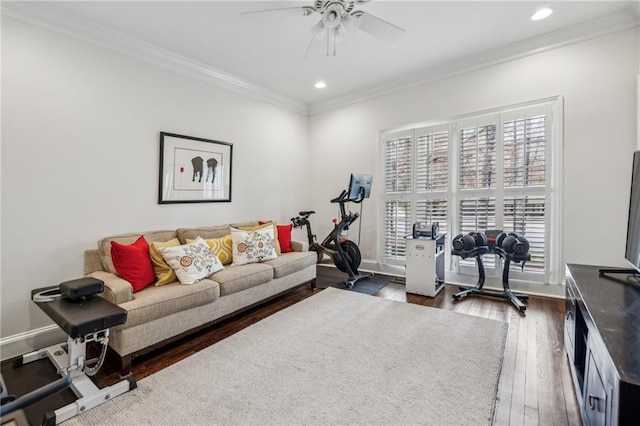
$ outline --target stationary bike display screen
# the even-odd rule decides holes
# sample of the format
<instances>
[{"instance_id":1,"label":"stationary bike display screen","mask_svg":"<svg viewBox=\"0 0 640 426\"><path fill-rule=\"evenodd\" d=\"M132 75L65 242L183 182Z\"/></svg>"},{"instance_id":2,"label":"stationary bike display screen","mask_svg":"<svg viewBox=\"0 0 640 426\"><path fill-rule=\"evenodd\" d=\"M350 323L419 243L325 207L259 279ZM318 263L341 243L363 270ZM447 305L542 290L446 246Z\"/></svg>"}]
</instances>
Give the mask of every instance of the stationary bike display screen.
<instances>
[{"instance_id":1,"label":"stationary bike display screen","mask_svg":"<svg viewBox=\"0 0 640 426\"><path fill-rule=\"evenodd\" d=\"M371 197L370 196L373 176L366 174L357 174L353 173L355 174L351 174L348 195L348 200L357 200Z\"/></svg>"}]
</instances>

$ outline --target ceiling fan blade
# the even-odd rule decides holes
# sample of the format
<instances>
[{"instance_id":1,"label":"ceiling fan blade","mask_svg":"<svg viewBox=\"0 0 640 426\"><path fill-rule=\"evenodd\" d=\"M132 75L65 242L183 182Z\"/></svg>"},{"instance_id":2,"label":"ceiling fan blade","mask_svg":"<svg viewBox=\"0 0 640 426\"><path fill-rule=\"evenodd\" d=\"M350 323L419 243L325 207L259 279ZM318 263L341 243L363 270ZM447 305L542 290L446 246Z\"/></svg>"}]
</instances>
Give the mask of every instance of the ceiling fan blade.
<instances>
[{"instance_id":1,"label":"ceiling fan blade","mask_svg":"<svg viewBox=\"0 0 640 426\"><path fill-rule=\"evenodd\" d=\"M311 48L316 38L315 36L312 36L311 40L305 52L304 59L306 59Z\"/></svg>"},{"instance_id":2,"label":"ceiling fan blade","mask_svg":"<svg viewBox=\"0 0 640 426\"><path fill-rule=\"evenodd\" d=\"M299 6L295 7L291 7L245 12L241 13L245 18L256 19L268 19L292 17L307 16L315 12L315 8L308 6Z\"/></svg>"},{"instance_id":3,"label":"ceiling fan blade","mask_svg":"<svg viewBox=\"0 0 640 426\"><path fill-rule=\"evenodd\" d=\"M359 12L352 14L358 19L358 28L376 37L388 42L392 42L398 40L405 32L405 30L382 19L365 12L357 11Z\"/></svg>"}]
</instances>

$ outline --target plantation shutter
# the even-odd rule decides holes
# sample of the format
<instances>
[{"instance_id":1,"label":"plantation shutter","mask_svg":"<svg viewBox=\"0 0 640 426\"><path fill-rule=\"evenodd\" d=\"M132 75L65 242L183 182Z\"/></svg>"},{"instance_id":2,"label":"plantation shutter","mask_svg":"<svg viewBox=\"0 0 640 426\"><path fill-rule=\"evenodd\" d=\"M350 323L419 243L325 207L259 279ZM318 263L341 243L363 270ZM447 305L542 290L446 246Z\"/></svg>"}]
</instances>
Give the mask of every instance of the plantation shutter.
<instances>
[{"instance_id":1,"label":"plantation shutter","mask_svg":"<svg viewBox=\"0 0 640 426\"><path fill-rule=\"evenodd\" d=\"M548 122L546 114L538 114L530 115L522 114L505 120L503 125L504 143L504 219L503 228L505 232L514 232L526 238L530 244L531 261L527 262L526 267L529 272L544 274L546 251L546 200L547 166Z\"/></svg>"},{"instance_id":2,"label":"plantation shutter","mask_svg":"<svg viewBox=\"0 0 640 426\"><path fill-rule=\"evenodd\" d=\"M509 197L505 198L504 207L504 224L502 228L506 233L513 232L525 237L529 241L530 247L531 261L527 262L526 266L534 272L544 273L545 247L545 200L544 196L528 196L526 197Z\"/></svg>"},{"instance_id":3,"label":"plantation shutter","mask_svg":"<svg viewBox=\"0 0 640 426\"><path fill-rule=\"evenodd\" d=\"M384 220L383 253L387 262L399 264L404 262L406 249L405 236L410 233L412 180L413 164L412 132L402 132L390 135L384 140L383 151L385 175L384 180Z\"/></svg>"},{"instance_id":4,"label":"plantation shutter","mask_svg":"<svg viewBox=\"0 0 640 426\"><path fill-rule=\"evenodd\" d=\"M459 196L457 233L482 232L492 229L496 229L496 183L497 169L496 164L497 140L496 123L490 120L489 122L476 122L462 127L458 132L459 158L458 176L459 182ZM475 259L459 259L459 264L465 272L471 273L475 272ZM490 255L483 258L485 269L490 270L496 267L496 259Z\"/></svg>"},{"instance_id":5,"label":"plantation shutter","mask_svg":"<svg viewBox=\"0 0 640 426\"><path fill-rule=\"evenodd\" d=\"M448 213L447 209L448 205L449 180L448 176L449 170L449 131L448 126L436 126L416 129L415 134L416 156L416 186L415 221L430 224L438 221L440 233L446 233L448 228Z\"/></svg>"},{"instance_id":6,"label":"plantation shutter","mask_svg":"<svg viewBox=\"0 0 640 426\"><path fill-rule=\"evenodd\" d=\"M425 126L382 134L382 151L385 185L384 202L381 206L384 222L381 261L403 266L406 254L405 237L410 234L413 222L439 223L441 232L447 232L446 245L459 233L495 230L517 233L529 240L531 259L524 264L512 264L511 278L534 282L560 283L562 279L561 246L561 168L561 142L552 145L552 135L561 141L561 127L552 126L551 114L561 117L561 103L554 100L520 106L475 116L469 116L441 124ZM475 260L451 256L448 247L444 252L452 275L477 275ZM497 256L485 255L483 260L488 277L501 278L503 264ZM458 277L461 281L468 282L468 277Z\"/></svg>"},{"instance_id":7,"label":"plantation shutter","mask_svg":"<svg viewBox=\"0 0 640 426\"><path fill-rule=\"evenodd\" d=\"M404 260L406 255L406 247L405 236L411 233L411 205L410 201L393 200L385 202L385 237L384 254L385 258L393 260Z\"/></svg>"}]
</instances>

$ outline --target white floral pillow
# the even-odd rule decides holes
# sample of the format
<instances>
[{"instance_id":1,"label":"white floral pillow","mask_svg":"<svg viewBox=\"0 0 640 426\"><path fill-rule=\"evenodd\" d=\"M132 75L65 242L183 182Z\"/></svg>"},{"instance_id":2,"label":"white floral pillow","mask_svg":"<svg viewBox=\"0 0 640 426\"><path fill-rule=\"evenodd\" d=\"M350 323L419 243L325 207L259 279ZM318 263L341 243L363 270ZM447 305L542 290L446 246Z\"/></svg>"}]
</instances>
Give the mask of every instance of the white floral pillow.
<instances>
[{"instance_id":1,"label":"white floral pillow","mask_svg":"<svg viewBox=\"0 0 640 426\"><path fill-rule=\"evenodd\" d=\"M193 284L202 279L209 276L218 271L225 269L220 261L202 238L199 237L191 243L185 245L170 247L161 247L160 251L167 264L174 270L179 281L183 284Z\"/></svg>"},{"instance_id":2,"label":"white floral pillow","mask_svg":"<svg viewBox=\"0 0 640 426\"><path fill-rule=\"evenodd\" d=\"M233 245L233 264L238 265L261 262L266 260L275 259L277 256L274 240L274 231L272 226L250 231L245 231L231 227L231 233Z\"/></svg>"}]
</instances>

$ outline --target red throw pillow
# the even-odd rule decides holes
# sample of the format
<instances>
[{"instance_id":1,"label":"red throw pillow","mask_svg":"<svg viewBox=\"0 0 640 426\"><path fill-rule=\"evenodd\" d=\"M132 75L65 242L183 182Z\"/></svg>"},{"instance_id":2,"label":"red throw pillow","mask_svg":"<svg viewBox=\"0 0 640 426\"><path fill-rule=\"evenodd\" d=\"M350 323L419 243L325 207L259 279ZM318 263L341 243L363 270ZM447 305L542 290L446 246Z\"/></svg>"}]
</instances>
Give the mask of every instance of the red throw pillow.
<instances>
[{"instance_id":1,"label":"red throw pillow","mask_svg":"<svg viewBox=\"0 0 640 426\"><path fill-rule=\"evenodd\" d=\"M288 224L286 225L276 225L278 234L278 240L281 249L281 253L293 252L294 250L291 245L291 236L293 224ZM259 221L259 224L262 225L269 222Z\"/></svg>"},{"instance_id":2,"label":"red throw pillow","mask_svg":"<svg viewBox=\"0 0 640 426\"><path fill-rule=\"evenodd\" d=\"M294 250L291 245L292 231L293 224L288 224L286 225L277 225L278 233L278 238L281 248L281 253L293 252Z\"/></svg>"},{"instance_id":3,"label":"red throw pillow","mask_svg":"<svg viewBox=\"0 0 640 426\"><path fill-rule=\"evenodd\" d=\"M121 244L115 241L111 241L111 254L113 263L116 270L120 276L132 285L134 293L140 291L151 284L155 281L155 276L152 263L149 252L149 244L142 235L133 244L129 245Z\"/></svg>"}]
</instances>

